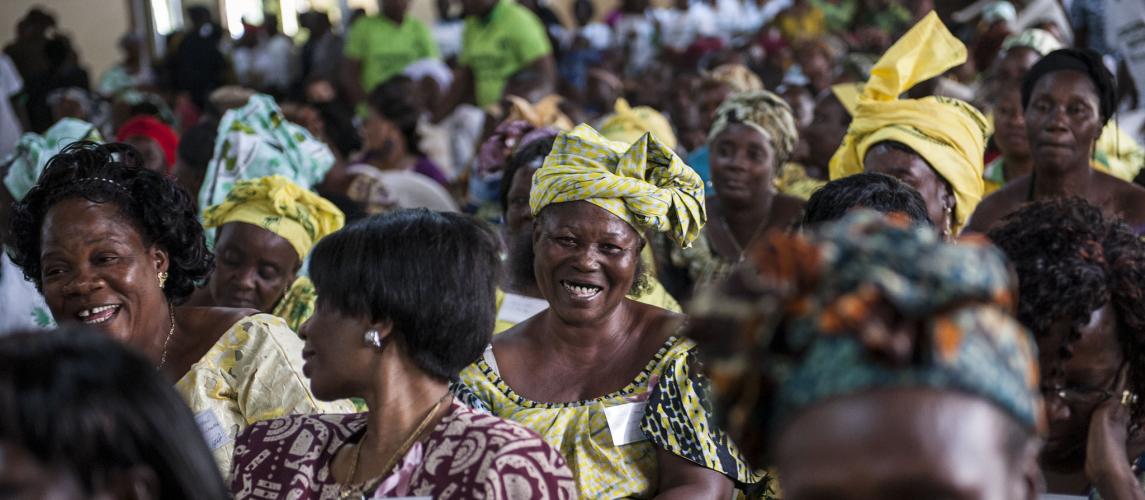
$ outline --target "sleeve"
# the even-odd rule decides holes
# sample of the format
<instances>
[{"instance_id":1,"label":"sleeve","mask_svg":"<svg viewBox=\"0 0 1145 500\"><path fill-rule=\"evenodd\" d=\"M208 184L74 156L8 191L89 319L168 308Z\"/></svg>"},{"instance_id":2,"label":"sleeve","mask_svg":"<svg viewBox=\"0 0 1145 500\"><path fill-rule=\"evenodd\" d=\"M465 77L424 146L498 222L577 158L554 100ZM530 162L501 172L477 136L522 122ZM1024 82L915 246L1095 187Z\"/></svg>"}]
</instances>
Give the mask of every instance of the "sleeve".
<instances>
[{"instance_id":1,"label":"sleeve","mask_svg":"<svg viewBox=\"0 0 1145 500\"><path fill-rule=\"evenodd\" d=\"M365 57L367 50L366 24L365 19L358 19L350 28L347 34L343 49L343 53L347 58L361 60Z\"/></svg>"},{"instance_id":2,"label":"sleeve","mask_svg":"<svg viewBox=\"0 0 1145 500\"><path fill-rule=\"evenodd\" d=\"M760 483L765 479L765 473L750 468L740 452L725 433L720 429L712 412L708 380L700 374L699 365L693 348L674 354L670 353L656 386L652 390L641 423L641 429L651 442L662 449L688 460L699 466L719 472L731 478L741 488Z\"/></svg>"},{"instance_id":3,"label":"sleeve","mask_svg":"<svg viewBox=\"0 0 1145 500\"><path fill-rule=\"evenodd\" d=\"M538 18L524 7L520 7L517 16L514 17L516 26L512 27L510 31L514 57L518 64L518 70L532 63L542 57L552 53L552 47L544 27Z\"/></svg>"},{"instance_id":4,"label":"sleeve","mask_svg":"<svg viewBox=\"0 0 1145 500\"><path fill-rule=\"evenodd\" d=\"M288 327L295 332L299 331L302 325L314 313L317 297L312 281L307 277L298 277L273 310L272 314L286 321Z\"/></svg>"},{"instance_id":5,"label":"sleeve","mask_svg":"<svg viewBox=\"0 0 1145 500\"><path fill-rule=\"evenodd\" d=\"M576 483L564 457L537 434L516 425L514 429L497 429L505 434L515 434L515 438L511 444L502 446L490 461L481 480L486 498L543 499L565 500L577 498Z\"/></svg>"}]
</instances>

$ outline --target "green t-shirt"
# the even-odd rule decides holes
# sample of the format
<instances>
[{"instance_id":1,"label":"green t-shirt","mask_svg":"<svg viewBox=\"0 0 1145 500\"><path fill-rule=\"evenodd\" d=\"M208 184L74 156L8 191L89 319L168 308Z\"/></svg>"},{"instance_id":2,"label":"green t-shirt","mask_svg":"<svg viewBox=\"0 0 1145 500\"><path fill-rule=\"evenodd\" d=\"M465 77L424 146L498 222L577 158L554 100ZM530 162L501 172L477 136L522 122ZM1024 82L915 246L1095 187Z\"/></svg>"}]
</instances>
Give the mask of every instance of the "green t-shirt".
<instances>
[{"instance_id":1,"label":"green t-shirt","mask_svg":"<svg viewBox=\"0 0 1145 500\"><path fill-rule=\"evenodd\" d=\"M388 18L379 15L360 18L350 28L344 50L346 57L361 61L361 82L363 90L368 93L376 86L399 74L412 63L422 59L439 57L439 52L429 30L421 21L407 16L402 24L398 25Z\"/></svg>"},{"instance_id":2,"label":"green t-shirt","mask_svg":"<svg viewBox=\"0 0 1145 500\"><path fill-rule=\"evenodd\" d=\"M461 53L458 60L461 65L470 67L474 75L476 104L481 107L492 105L500 99L506 83L510 77L539 58L551 53L552 49L543 24L531 11L511 0L500 0L485 19L470 17L465 20Z\"/></svg>"}]
</instances>

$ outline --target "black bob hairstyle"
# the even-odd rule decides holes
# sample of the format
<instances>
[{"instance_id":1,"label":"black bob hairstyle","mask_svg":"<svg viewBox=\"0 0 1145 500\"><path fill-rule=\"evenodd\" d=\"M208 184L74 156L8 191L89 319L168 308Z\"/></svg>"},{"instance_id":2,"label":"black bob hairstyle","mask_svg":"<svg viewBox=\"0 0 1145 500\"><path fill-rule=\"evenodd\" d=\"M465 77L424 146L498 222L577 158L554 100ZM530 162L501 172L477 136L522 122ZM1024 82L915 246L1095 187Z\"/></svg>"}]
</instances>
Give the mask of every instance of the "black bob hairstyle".
<instances>
[{"instance_id":1,"label":"black bob hairstyle","mask_svg":"<svg viewBox=\"0 0 1145 500\"><path fill-rule=\"evenodd\" d=\"M477 359L491 339L495 317L495 291L500 265L498 239L487 225L467 215L435 212L423 209L397 211L360 220L322 239L311 253L310 275L316 287L319 307L331 307L344 314L376 321L390 321L393 325L393 336L420 369L432 376L445 380L453 378L465 367Z\"/></svg>"},{"instance_id":2,"label":"black bob hairstyle","mask_svg":"<svg viewBox=\"0 0 1145 500\"><path fill-rule=\"evenodd\" d=\"M95 497L102 489L115 488L122 475L142 466L154 473L154 498L181 500L221 500L230 496L215 462L189 409L168 381L140 354L93 330L78 327L51 332L19 333L0 339L0 419L0 442L19 447L44 466L57 467L75 476L86 497Z\"/></svg>"},{"instance_id":3,"label":"black bob hairstyle","mask_svg":"<svg viewBox=\"0 0 1145 500\"><path fill-rule=\"evenodd\" d=\"M917 224L932 225L924 199L915 189L893 177L878 173L859 173L829 182L811 195L804 209L802 226L806 227L816 224L840 219L849 211L856 208L866 208L885 213L897 212L904 214Z\"/></svg>"},{"instance_id":4,"label":"black bob hairstyle","mask_svg":"<svg viewBox=\"0 0 1145 500\"><path fill-rule=\"evenodd\" d=\"M169 260L168 277L164 290L167 300L176 305L185 301L194 290L195 283L208 277L215 260L206 245L203 229L196 217L196 207L190 195L172 179L143 168L140 152L128 145L115 143L103 145L90 142L78 142L70 145L52 158L36 184L22 200L14 204L11 223L15 264L21 267L26 278L42 290L41 247L41 229L48 211L59 202L74 198L83 198L96 203L113 203L136 228L145 244L155 244L167 252Z\"/></svg>"}]
</instances>

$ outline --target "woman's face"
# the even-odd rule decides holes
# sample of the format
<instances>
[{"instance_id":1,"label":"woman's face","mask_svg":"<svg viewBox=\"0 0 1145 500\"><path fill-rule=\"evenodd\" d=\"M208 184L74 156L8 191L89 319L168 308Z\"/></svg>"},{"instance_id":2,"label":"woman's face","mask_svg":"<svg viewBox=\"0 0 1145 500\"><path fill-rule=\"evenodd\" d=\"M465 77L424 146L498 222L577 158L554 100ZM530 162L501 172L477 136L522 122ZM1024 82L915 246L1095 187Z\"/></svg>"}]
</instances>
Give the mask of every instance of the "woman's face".
<instances>
[{"instance_id":1,"label":"woman's face","mask_svg":"<svg viewBox=\"0 0 1145 500\"><path fill-rule=\"evenodd\" d=\"M1036 168L1052 168L1057 170L1073 168L1088 168L1094 145L1100 135L1102 128L1097 89L1088 76L1077 71L1063 70L1043 76L1034 86L1025 113L1028 138Z\"/></svg>"},{"instance_id":2,"label":"woman's face","mask_svg":"<svg viewBox=\"0 0 1145 500\"><path fill-rule=\"evenodd\" d=\"M1020 158L1028 158L1030 154L1030 148L1026 131L1025 114L1022 108L1020 90L1014 87L1007 87L999 90L998 100L994 110L995 136L995 142L1003 155Z\"/></svg>"},{"instance_id":3,"label":"woman's face","mask_svg":"<svg viewBox=\"0 0 1145 500\"><path fill-rule=\"evenodd\" d=\"M821 97L815 107L813 117L804 137L807 144L809 161L816 166L825 167L829 164L831 157L841 144L846 134L850 119L849 115L843 105L832 93L828 92Z\"/></svg>"},{"instance_id":4,"label":"woman's face","mask_svg":"<svg viewBox=\"0 0 1145 500\"><path fill-rule=\"evenodd\" d=\"M158 273L167 271L168 259L166 252L145 242L133 224L122 215L117 206L111 203L95 203L82 198L70 198L59 202L48 210L41 231L41 275L43 296L58 323L76 322L96 326L118 341L145 351L151 350L156 342L155 335L166 334L169 320L164 311L165 298L157 277Z\"/></svg>"},{"instance_id":5,"label":"woman's face","mask_svg":"<svg viewBox=\"0 0 1145 500\"><path fill-rule=\"evenodd\" d=\"M997 74L1001 79L1007 81L1020 82L1026 73L1041 57L1035 50L1027 47L1014 47L1007 51L1004 57L998 60L998 64Z\"/></svg>"},{"instance_id":6,"label":"woman's face","mask_svg":"<svg viewBox=\"0 0 1145 500\"><path fill-rule=\"evenodd\" d=\"M954 210L954 202L951 189L943 178L929 166L921 156L883 144L877 144L869 148L864 158L864 171L885 174L896 178L918 191L926 203L929 217L936 228L947 227L947 206Z\"/></svg>"},{"instance_id":7,"label":"woman's face","mask_svg":"<svg viewBox=\"0 0 1145 500\"><path fill-rule=\"evenodd\" d=\"M144 168L165 175L167 172L167 166L165 153L159 144L154 140L148 137L140 135L128 137L125 142L138 150L142 156Z\"/></svg>"},{"instance_id":8,"label":"woman's face","mask_svg":"<svg viewBox=\"0 0 1145 500\"><path fill-rule=\"evenodd\" d=\"M759 196L771 187L776 168L777 158L771 143L760 131L743 124L731 124L710 141L710 167L713 185L721 202L735 206L743 206L757 201Z\"/></svg>"},{"instance_id":9,"label":"woman's face","mask_svg":"<svg viewBox=\"0 0 1145 500\"><path fill-rule=\"evenodd\" d=\"M362 123L361 130L364 151L381 152L387 152L392 149L395 138L396 127L389 121L373 110L371 108Z\"/></svg>"},{"instance_id":10,"label":"woman's face","mask_svg":"<svg viewBox=\"0 0 1145 500\"><path fill-rule=\"evenodd\" d=\"M379 360L377 350L364 342L364 335L371 327L369 321L345 314L322 300L320 294L317 306L313 314L298 330L305 343L302 355L304 361L303 374L309 378L311 389L316 398L327 401L363 396L367 391L369 375L375 369L371 366Z\"/></svg>"},{"instance_id":11,"label":"woman's face","mask_svg":"<svg viewBox=\"0 0 1145 500\"><path fill-rule=\"evenodd\" d=\"M209 281L208 287L216 305L222 307L255 309L264 312L270 312L292 284L300 264L298 253L286 239L272 232L254 225L241 222L229 222L220 227L215 249L216 265Z\"/></svg>"},{"instance_id":12,"label":"woman's face","mask_svg":"<svg viewBox=\"0 0 1145 500\"><path fill-rule=\"evenodd\" d=\"M702 129L706 131L710 130L715 117L715 113L723 102L731 93L730 87L725 84L709 84L701 85L699 108L700 107Z\"/></svg>"},{"instance_id":13,"label":"woman's face","mask_svg":"<svg viewBox=\"0 0 1145 500\"><path fill-rule=\"evenodd\" d=\"M1039 351L1039 362L1046 392L1046 408L1049 425L1049 434L1041 454L1041 461L1046 469L1064 472L1079 470L1084 464L1090 418L1097 405L1104 400L1102 392L1110 390L1124 361L1124 357L1118 341L1118 327L1115 309L1107 304L1091 313L1088 323L1078 331L1079 337L1069 343L1069 358L1063 356L1062 347L1070 336L1070 326L1067 321L1060 321L1052 325L1049 333L1036 335ZM1060 397L1059 392L1065 392L1067 398Z\"/></svg>"},{"instance_id":14,"label":"woman's face","mask_svg":"<svg viewBox=\"0 0 1145 500\"><path fill-rule=\"evenodd\" d=\"M604 209L583 201L553 204L546 208L534 225L533 241L535 253L534 270L541 293L561 320L572 325L593 324L606 317L620 305L635 282L642 242L640 235L624 221Z\"/></svg>"},{"instance_id":15,"label":"woman's face","mask_svg":"<svg viewBox=\"0 0 1145 500\"><path fill-rule=\"evenodd\" d=\"M781 433L776 448L776 457L784 498L790 500L810 500L821 499L856 500L903 498L966 500L1032 499L1037 497L1035 453L1021 454L1018 463L1014 463L1010 435L1015 424L1007 422L1008 416L984 399L952 391L918 388L914 389L890 389L831 399L815 405L799 414Z\"/></svg>"}]
</instances>

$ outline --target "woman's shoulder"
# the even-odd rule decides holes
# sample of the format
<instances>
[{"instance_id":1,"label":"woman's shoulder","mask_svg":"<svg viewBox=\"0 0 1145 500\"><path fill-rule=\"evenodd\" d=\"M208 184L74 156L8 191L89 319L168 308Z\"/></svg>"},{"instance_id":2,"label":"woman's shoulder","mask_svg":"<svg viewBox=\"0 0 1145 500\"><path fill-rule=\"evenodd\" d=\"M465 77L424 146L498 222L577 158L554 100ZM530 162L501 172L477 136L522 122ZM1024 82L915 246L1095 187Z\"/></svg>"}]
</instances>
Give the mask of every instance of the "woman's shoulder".
<instances>
[{"instance_id":1,"label":"woman's shoulder","mask_svg":"<svg viewBox=\"0 0 1145 500\"><path fill-rule=\"evenodd\" d=\"M1116 193L1116 205L1115 209L1118 215L1126 219L1126 222L1135 227L1145 223L1145 187L1104 174L1103 177L1110 186L1112 192Z\"/></svg>"},{"instance_id":2,"label":"woman's shoulder","mask_svg":"<svg viewBox=\"0 0 1145 500\"><path fill-rule=\"evenodd\" d=\"M280 443L287 443L292 447L291 454L303 454L333 446L335 449L366 425L367 413L350 413L348 414L307 414L293 415L256 422L244 429L237 440L237 447L257 447L263 445L275 446ZM240 454L241 448L236 448L236 457ZM286 452L280 448L276 452Z\"/></svg>"},{"instance_id":3,"label":"woman's shoulder","mask_svg":"<svg viewBox=\"0 0 1145 500\"><path fill-rule=\"evenodd\" d=\"M474 465L497 468L506 467L507 461L501 458L512 456L522 460L534 462L539 470L557 472L563 471L571 481L571 473L568 473L566 461L560 453L536 432L514 422L470 408L456 400L449 421L439 436L443 442L484 443L483 448L477 451L490 460L470 460ZM452 446L442 446L428 452L427 462L433 462L432 458L436 454L445 453L453 456L456 451ZM509 466L515 468L522 466L520 462Z\"/></svg>"},{"instance_id":4,"label":"woman's shoulder","mask_svg":"<svg viewBox=\"0 0 1145 500\"><path fill-rule=\"evenodd\" d=\"M317 415L295 415L257 422L246 428L236 440L232 470L232 490L238 498L263 498L280 497L288 492L296 498L322 498L334 484L328 466L339 448L366 425L366 414L321 414Z\"/></svg>"},{"instance_id":5,"label":"woman's shoulder","mask_svg":"<svg viewBox=\"0 0 1145 500\"><path fill-rule=\"evenodd\" d=\"M1030 176L1024 176L1007 183L986 197L977 205L968 222L965 230L969 231L985 233L999 220L1018 208L1027 198L1030 191Z\"/></svg>"}]
</instances>

